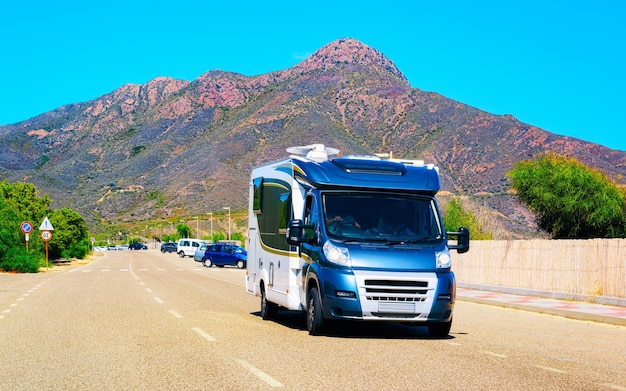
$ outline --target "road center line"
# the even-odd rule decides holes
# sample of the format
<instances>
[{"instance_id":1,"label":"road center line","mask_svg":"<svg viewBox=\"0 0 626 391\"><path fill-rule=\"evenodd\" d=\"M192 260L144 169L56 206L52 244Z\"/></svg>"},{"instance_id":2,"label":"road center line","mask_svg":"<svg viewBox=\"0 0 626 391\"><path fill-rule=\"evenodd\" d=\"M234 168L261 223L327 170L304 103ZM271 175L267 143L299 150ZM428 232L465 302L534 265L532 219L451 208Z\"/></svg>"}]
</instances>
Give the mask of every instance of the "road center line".
<instances>
[{"instance_id":1,"label":"road center line","mask_svg":"<svg viewBox=\"0 0 626 391\"><path fill-rule=\"evenodd\" d=\"M181 319L184 317L178 313L174 310L169 310L170 313L175 317L179 319Z\"/></svg>"},{"instance_id":2,"label":"road center line","mask_svg":"<svg viewBox=\"0 0 626 391\"><path fill-rule=\"evenodd\" d=\"M557 373L566 373L566 371L560 370L555 368L539 365L535 365L535 367L541 369L552 372Z\"/></svg>"},{"instance_id":3,"label":"road center line","mask_svg":"<svg viewBox=\"0 0 626 391\"><path fill-rule=\"evenodd\" d=\"M155 296L154 298L155 300L156 301L160 304L164 304L163 300L158 297Z\"/></svg>"},{"instance_id":4,"label":"road center line","mask_svg":"<svg viewBox=\"0 0 626 391\"><path fill-rule=\"evenodd\" d=\"M499 354L494 352L486 351L481 351L481 353L482 353L496 357L503 358L507 358L507 356L505 355Z\"/></svg>"},{"instance_id":5,"label":"road center line","mask_svg":"<svg viewBox=\"0 0 626 391\"><path fill-rule=\"evenodd\" d=\"M626 387L619 386L611 383L600 383L600 385L610 388L614 390L622 391L626 391Z\"/></svg>"},{"instance_id":6,"label":"road center line","mask_svg":"<svg viewBox=\"0 0 626 391\"><path fill-rule=\"evenodd\" d=\"M216 339L198 327L191 328L205 339L210 342L215 342L216 340Z\"/></svg>"},{"instance_id":7,"label":"road center line","mask_svg":"<svg viewBox=\"0 0 626 391\"><path fill-rule=\"evenodd\" d=\"M257 368L245 360L236 360L238 363L250 372L272 387L284 387L284 385L266 373Z\"/></svg>"}]
</instances>

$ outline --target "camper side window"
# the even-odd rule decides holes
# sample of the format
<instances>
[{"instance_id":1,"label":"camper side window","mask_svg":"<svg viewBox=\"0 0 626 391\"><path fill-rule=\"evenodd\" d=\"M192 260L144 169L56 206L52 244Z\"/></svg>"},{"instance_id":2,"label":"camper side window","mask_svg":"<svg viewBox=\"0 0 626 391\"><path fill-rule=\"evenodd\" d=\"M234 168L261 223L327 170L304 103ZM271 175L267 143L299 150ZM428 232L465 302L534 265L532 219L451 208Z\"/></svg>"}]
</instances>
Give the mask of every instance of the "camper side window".
<instances>
[{"instance_id":1,"label":"camper side window","mask_svg":"<svg viewBox=\"0 0 626 391\"><path fill-rule=\"evenodd\" d=\"M303 233L303 239L312 239L315 237L315 233L317 229L317 209L316 205L314 201L314 197L308 196L306 200L306 205L305 210L304 221L305 229Z\"/></svg>"}]
</instances>

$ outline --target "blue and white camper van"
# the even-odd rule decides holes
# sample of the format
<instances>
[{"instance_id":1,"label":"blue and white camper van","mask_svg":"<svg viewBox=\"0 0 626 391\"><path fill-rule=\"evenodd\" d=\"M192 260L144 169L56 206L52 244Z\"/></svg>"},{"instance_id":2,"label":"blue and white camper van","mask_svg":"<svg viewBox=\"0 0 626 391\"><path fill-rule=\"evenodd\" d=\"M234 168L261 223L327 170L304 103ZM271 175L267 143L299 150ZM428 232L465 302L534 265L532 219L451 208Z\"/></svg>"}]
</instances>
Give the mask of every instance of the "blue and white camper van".
<instances>
[{"instance_id":1,"label":"blue and white camper van","mask_svg":"<svg viewBox=\"0 0 626 391\"><path fill-rule=\"evenodd\" d=\"M407 322L427 325L431 336L444 337L448 335L452 321L456 287L451 265L450 249L456 249L459 253L469 251L469 231L463 228L458 232L445 232L435 196L441 186L437 167L418 161L384 159L374 156L332 157L340 151L318 144L309 146L288 148L289 158L254 168L251 175L249 210L249 237L246 291L261 298L261 314L264 320L275 317L279 308L306 311L307 328L311 336L322 332L326 320L353 320ZM457 237L457 244L448 245L448 235Z\"/></svg>"}]
</instances>

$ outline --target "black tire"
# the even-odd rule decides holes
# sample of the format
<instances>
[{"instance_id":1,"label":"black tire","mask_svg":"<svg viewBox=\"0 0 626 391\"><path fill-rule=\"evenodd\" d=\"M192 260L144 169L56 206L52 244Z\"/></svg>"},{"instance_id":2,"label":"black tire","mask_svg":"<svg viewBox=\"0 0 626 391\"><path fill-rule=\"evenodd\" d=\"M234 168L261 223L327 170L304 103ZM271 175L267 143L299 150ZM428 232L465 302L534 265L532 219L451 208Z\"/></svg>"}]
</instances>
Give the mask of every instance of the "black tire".
<instances>
[{"instance_id":1,"label":"black tire","mask_svg":"<svg viewBox=\"0 0 626 391\"><path fill-rule=\"evenodd\" d=\"M203 257L202 262L205 267L209 267L209 268L213 266L211 259L209 258L204 258Z\"/></svg>"},{"instance_id":2,"label":"black tire","mask_svg":"<svg viewBox=\"0 0 626 391\"><path fill-rule=\"evenodd\" d=\"M323 329L324 323L322 309L321 304L321 300L318 288L314 287L309 290L308 298L307 317L307 329L310 335L319 335Z\"/></svg>"},{"instance_id":3,"label":"black tire","mask_svg":"<svg viewBox=\"0 0 626 391\"><path fill-rule=\"evenodd\" d=\"M238 260L236 265L238 269L242 269L246 266L244 261L242 260Z\"/></svg>"},{"instance_id":4,"label":"black tire","mask_svg":"<svg viewBox=\"0 0 626 391\"><path fill-rule=\"evenodd\" d=\"M182 251L181 250L178 254L180 258L184 258L185 257L185 253Z\"/></svg>"},{"instance_id":5,"label":"black tire","mask_svg":"<svg viewBox=\"0 0 626 391\"><path fill-rule=\"evenodd\" d=\"M261 286L261 316L263 320L270 320L275 318L277 314L278 310L278 306L274 303L268 301L267 298L264 286Z\"/></svg>"},{"instance_id":6,"label":"black tire","mask_svg":"<svg viewBox=\"0 0 626 391\"><path fill-rule=\"evenodd\" d=\"M162 251L160 252L165 253L165 250L163 249L160 250Z\"/></svg>"},{"instance_id":7,"label":"black tire","mask_svg":"<svg viewBox=\"0 0 626 391\"><path fill-rule=\"evenodd\" d=\"M433 338L444 338L448 336L451 328L452 320L451 318L449 322L435 322L427 324L430 336Z\"/></svg>"}]
</instances>

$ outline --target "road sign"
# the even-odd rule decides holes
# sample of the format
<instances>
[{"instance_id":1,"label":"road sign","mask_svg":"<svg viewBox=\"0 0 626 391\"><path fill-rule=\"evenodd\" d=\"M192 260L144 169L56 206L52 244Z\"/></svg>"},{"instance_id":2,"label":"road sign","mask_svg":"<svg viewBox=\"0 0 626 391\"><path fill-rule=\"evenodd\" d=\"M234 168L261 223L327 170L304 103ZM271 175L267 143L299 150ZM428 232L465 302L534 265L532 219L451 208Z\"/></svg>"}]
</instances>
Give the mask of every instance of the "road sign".
<instances>
[{"instance_id":1,"label":"road sign","mask_svg":"<svg viewBox=\"0 0 626 391\"><path fill-rule=\"evenodd\" d=\"M48 242L52 237L52 233L49 231L41 231L41 238L46 242Z\"/></svg>"},{"instance_id":2,"label":"road sign","mask_svg":"<svg viewBox=\"0 0 626 391\"><path fill-rule=\"evenodd\" d=\"M31 223L27 221L23 222L22 222L20 226L21 230L24 234L28 234L32 232L33 227Z\"/></svg>"},{"instance_id":3,"label":"road sign","mask_svg":"<svg viewBox=\"0 0 626 391\"><path fill-rule=\"evenodd\" d=\"M45 217L39 228L40 231L50 231L54 230L54 229L48 218L49 217Z\"/></svg>"}]
</instances>

